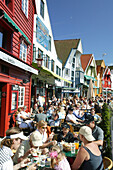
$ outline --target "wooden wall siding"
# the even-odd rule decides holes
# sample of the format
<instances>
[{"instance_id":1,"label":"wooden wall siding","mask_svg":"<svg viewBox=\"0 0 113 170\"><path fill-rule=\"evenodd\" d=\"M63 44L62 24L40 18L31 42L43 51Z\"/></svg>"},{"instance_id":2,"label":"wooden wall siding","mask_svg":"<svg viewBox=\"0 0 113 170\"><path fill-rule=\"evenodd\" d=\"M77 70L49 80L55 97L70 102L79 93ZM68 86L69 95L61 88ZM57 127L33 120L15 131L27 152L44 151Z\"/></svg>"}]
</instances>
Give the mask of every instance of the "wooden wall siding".
<instances>
[{"instance_id":1,"label":"wooden wall siding","mask_svg":"<svg viewBox=\"0 0 113 170\"><path fill-rule=\"evenodd\" d=\"M21 0L17 0L15 1L13 0L14 6L14 16L13 14L2 1L0 1L0 5L1 9L3 9L15 23L24 33L29 39L29 40L31 43L32 44L33 42L33 30L34 14L34 6L32 0L28 0L29 2L28 19L25 15L21 8ZM13 54L17 57L19 57L20 44L18 44L20 35L18 33L14 32L12 42L12 50ZM29 54L28 52L27 61L26 61L30 66L32 63L32 45L31 46L30 44ZM19 45L16 45L17 44Z\"/></svg>"},{"instance_id":2,"label":"wooden wall siding","mask_svg":"<svg viewBox=\"0 0 113 170\"><path fill-rule=\"evenodd\" d=\"M29 39L30 42L33 43L33 28L34 14L34 10L32 0L29 0L29 5L27 6L29 6L28 10L29 8L28 13L28 19L25 15L21 8L21 2L22 1L19 0L15 1L14 6L14 21L20 28ZM31 44L29 48L29 52L27 56L27 60L26 62L31 65L32 61L32 47ZM19 38L18 41L14 35L13 40L16 45L16 42L19 41ZM18 49L18 55L19 53L19 46L15 48L14 51L15 52L16 52L15 49L18 48L17 51Z\"/></svg>"}]
</instances>

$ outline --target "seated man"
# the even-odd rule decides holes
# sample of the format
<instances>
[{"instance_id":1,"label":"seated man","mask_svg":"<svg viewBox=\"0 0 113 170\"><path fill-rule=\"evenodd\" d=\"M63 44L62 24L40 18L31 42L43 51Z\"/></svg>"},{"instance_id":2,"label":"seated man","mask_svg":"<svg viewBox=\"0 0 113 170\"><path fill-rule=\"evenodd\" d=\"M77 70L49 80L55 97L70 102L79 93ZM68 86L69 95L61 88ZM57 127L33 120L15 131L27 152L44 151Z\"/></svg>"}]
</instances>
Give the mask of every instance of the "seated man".
<instances>
[{"instance_id":1,"label":"seated man","mask_svg":"<svg viewBox=\"0 0 113 170\"><path fill-rule=\"evenodd\" d=\"M43 107L39 107L39 113L36 114L34 120L34 121L38 122L42 120L47 121L47 115L43 113Z\"/></svg>"},{"instance_id":2,"label":"seated man","mask_svg":"<svg viewBox=\"0 0 113 170\"><path fill-rule=\"evenodd\" d=\"M51 119L47 122L51 125L49 126L59 126L60 124L59 116L60 115L56 114L52 116L54 118L52 119Z\"/></svg>"},{"instance_id":3,"label":"seated man","mask_svg":"<svg viewBox=\"0 0 113 170\"><path fill-rule=\"evenodd\" d=\"M71 107L68 108L68 113L66 117L66 121L76 124L81 124L77 121L78 119L73 113L73 108Z\"/></svg>"},{"instance_id":4,"label":"seated man","mask_svg":"<svg viewBox=\"0 0 113 170\"><path fill-rule=\"evenodd\" d=\"M73 135L70 131L70 126L68 124L64 124L62 125L63 131L60 132L57 137L57 141L59 142L64 141L70 143L70 142L74 142L75 139Z\"/></svg>"},{"instance_id":5,"label":"seated man","mask_svg":"<svg viewBox=\"0 0 113 170\"><path fill-rule=\"evenodd\" d=\"M95 143L99 146L100 150L102 149L104 138L104 132L101 128L97 126L94 120L94 116L90 115L88 115L84 123L92 129L92 134L93 136L96 140L93 142Z\"/></svg>"}]
</instances>

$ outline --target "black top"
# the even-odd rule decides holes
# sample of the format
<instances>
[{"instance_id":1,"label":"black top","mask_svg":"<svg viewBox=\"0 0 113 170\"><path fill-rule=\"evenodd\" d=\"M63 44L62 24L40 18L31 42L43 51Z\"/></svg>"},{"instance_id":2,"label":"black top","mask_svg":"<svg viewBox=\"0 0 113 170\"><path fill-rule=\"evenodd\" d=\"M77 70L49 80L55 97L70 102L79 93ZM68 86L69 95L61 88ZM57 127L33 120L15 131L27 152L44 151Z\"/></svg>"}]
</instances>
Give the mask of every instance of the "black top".
<instances>
[{"instance_id":1,"label":"black top","mask_svg":"<svg viewBox=\"0 0 113 170\"><path fill-rule=\"evenodd\" d=\"M63 141L67 142L71 143L69 142L74 142L75 139L72 133L70 132L69 131L65 137L62 136L64 135L62 131L61 133L58 134L57 141L60 142L63 140Z\"/></svg>"},{"instance_id":2,"label":"black top","mask_svg":"<svg viewBox=\"0 0 113 170\"><path fill-rule=\"evenodd\" d=\"M91 158L87 161L85 160L82 164L80 168L80 170L104 170L102 158L101 154L100 156L97 156L95 155L86 147L83 148L89 153L90 157Z\"/></svg>"}]
</instances>

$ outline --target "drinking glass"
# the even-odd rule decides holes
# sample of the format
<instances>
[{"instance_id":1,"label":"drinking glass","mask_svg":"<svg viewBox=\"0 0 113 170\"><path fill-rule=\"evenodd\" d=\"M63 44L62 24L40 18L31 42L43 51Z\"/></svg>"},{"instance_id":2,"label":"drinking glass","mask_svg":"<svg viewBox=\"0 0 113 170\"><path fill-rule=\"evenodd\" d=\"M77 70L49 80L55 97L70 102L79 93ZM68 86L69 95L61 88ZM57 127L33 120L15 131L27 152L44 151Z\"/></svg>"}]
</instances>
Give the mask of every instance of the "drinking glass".
<instances>
[{"instance_id":1,"label":"drinking glass","mask_svg":"<svg viewBox=\"0 0 113 170\"><path fill-rule=\"evenodd\" d=\"M40 155L40 166L42 167L46 166L45 165L46 156L44 155Z\"/></svg>"},{"instance_id":2,"label":"drinking glass","mask_svg":"<svg viewBox=\"0 0 113 170\"><path fill-rule=\"evenodd\" d=\"M71 154L74 154L75 152L75 144L73 143L71 143Z\"/></svg>"},{"instance_id":3,"label":"drinking glass","mask_svg":"<svg viewBox=\"0 0 113 170\"><path fill-rule=\"evenodd\" d=\"M74 144L75 142L75 149L77 149L78 151L79 147L79 141L75 141Z\"/></svg>"}]
</instances>

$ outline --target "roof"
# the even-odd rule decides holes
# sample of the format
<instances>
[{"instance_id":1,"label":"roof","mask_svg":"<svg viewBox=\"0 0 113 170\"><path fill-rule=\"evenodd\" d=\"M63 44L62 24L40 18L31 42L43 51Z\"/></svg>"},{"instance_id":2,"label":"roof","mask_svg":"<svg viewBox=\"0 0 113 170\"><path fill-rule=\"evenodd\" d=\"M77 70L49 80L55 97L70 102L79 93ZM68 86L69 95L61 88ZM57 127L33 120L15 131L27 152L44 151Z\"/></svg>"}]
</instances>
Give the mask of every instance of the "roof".
<instances>
[{"instance_id":1,"label":"roof","mask_svg":"<svg viewBox=\"0 0 113 170\"><path fill-rule=\"evenodd\" d=\"M96 65L101 65L103 61L104 60L94 60L96 61Z\"/></svg>"},{"instance_id":2,"label":"roof","mask_svg":"<svg viewBox=\"0 0 113 170\"><path fill-rule=\"evenodd\" d=\"M77 49L80 39L68 39L66 40L57 40L53 41L55 42L56 51L59 59L62 60L62 66L64 67L65 64L72 49Z\"/></svg>"},{"instance_id":3,"label":"roof","mask_svg":"<svg viewBox=\"0 0 113 170\"><path fill-rule=\"evenodd\" d=\"M107 66L111 69L109 70L113 70L113 66Z\"/></svg>"},{"instance_id":4,"label":"roof","mask_svg":"<svg viewBox=\"0 0 113 170\"><path fill-rule=\"evenodd\" d=\"M80 58L81 60L81 64L84 71L85 71L86 68L92 56L92 54L82 54Z\"/></svg>"},{"instance_id":5,"label":"roof","mask_svg":"<svg viewBox=\"0 0 113 170\"><path fill-rule=\"evenodd\" d=\"M104 60L94 60L96 61L96 65L98 66L102 66L100 67L105 68L105 64Z\"/></svg>"}]
</instances>

